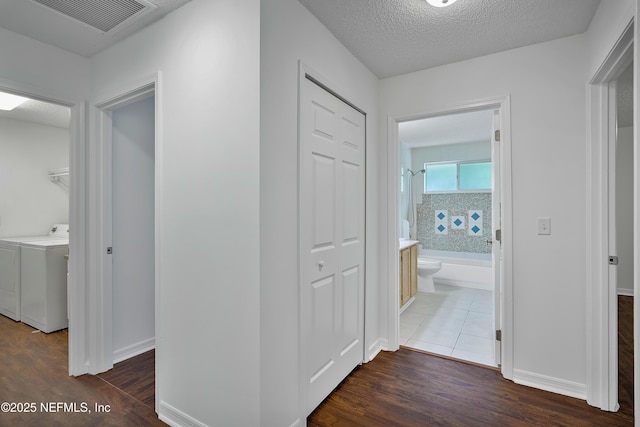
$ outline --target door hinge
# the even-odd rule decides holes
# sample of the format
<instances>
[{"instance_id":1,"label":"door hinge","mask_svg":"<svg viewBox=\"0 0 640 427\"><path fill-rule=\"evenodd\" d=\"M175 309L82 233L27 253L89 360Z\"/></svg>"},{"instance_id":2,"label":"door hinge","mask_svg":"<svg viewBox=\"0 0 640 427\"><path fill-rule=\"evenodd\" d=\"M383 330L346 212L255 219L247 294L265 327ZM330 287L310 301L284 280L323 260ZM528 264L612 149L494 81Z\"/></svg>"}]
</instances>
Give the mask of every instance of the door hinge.
<instances>
[{"instance_id":1,"label":"door hinge","mask_svg":"<svg viewBox=\"0 0 640 427\"><path fill-rule=\"evenodd\" d=\"M501 330L496 330L496 339L497 341L501 341Z\"/></svg>"},{"instance_id":2,"label":"door hinge","mask_svg":"<svg viewBox=\"0 0 640 427\"><path fill-rule=\"evenodd\" d=\"M495 141L500 142L501 138L501 135L500 130L495 130L494 134L495 140Z\"/></svg>"},{"instance_id":3,"label":"door hinge","mask_svg":"<svg viewBox=\"0 0 640 427\"><path fill-rule=\"evenodd\" d=\"M112 254L112 247L107 247L106 250L107 254L110 254L108 255Z\"/></svg>"},{"instance_id":4,"label":"door hinge","mask_svg":"<svg viewBox=\"0 0 640 427\"><path fill-rule=\"evenodd\" d=\"M618 265L619 261L617 256L609 256L608 261L609 265Z\"/></svg>"},{"instance_id":5,"label":"door hinge","mask_svg":"<svg viewBox=\"0 0 640 427\"><path fill-rule=\"evenodd\" d=\"M501 229L499 229L495 231L495 240L499 241L500 242L502 241L501 234Z\"/></svg>"}]
</instances>

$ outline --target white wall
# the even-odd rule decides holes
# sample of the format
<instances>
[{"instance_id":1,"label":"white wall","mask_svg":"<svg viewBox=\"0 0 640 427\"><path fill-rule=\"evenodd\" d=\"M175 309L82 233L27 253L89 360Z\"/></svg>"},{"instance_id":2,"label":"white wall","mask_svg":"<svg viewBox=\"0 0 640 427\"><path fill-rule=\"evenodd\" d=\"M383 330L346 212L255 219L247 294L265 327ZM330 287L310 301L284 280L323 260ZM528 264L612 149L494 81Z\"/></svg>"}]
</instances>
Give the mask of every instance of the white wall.
<instances>
[{"instance_id":1,"label":"white wall","mask_svg":"<svg viewBox=\"0 0 640 427\"><path fill-rule=\"evenodd\" d=\"M53 223L69 223L69 190L61 185L52 183L48 176L48 171L69 166L69 145L70 137L68 129L49 126L16 120L0 118L0 183L0 236L6 237L11 236L46 235ZM64 177L60 180L69 185L69 177Z\"/></svg>"},{"instance_id":2,"label":"white wall","mask_svg":"<svg viewBox=\"0 0 640 427\"><path fill-rule=\"evenodd\" d=\"M381 117L387 114L395 117L410 116L432 112L482 99L511 95L511 127L513 184L513 250L514 372L554 378L563 386L582 388L586 382L585 301L585 190L585 84L588 59L584 36L575 36L383 80L381 84ZM552 236L536 235L536 218L542 216L551 216ZM382 120L381 133L386 134L387 122Z\"/></svg>"},{"instance_id":3,"label":"white wall","mask_svg":"<svg viewBox=\"0 0 640 427\"><path fill-rule=\"evenodd\" d=\"M412 167L423 169L425 164L429 162L456 161L481 160L491 160L491 148L490 141L488 140L485 142L476 142L453 144L430 146L412 149L412 156L413 162Z\"/></svg>"},{"instance_id":4,"label":"white wall","mask_svg":"<svg viewBox=\"0 0 640 427\"><path fill-rule=\"evenodd\" d=\"M259 228L259 112L260 0L194 0L92 59L94 102L160 70L162 74L158 98L162 133L159 182L161 197L159 233L160 245L160 303L157 307L161 328L157 333L157 393L160 417L210 425L254 426L259 424L260 343Z\"/></svg>"},{"instance_id":5,"label":"white wall","mask_svg":"<svg viewBox=\"0 0 640 427\"><path fill-rule=\"evenodd\" d=\"M30 93L53 98L60 100L80 101L86 98L89 90L90 70L90 64L88 59L34 40L4 29L0 28L0 55L3 59L0 63L0 86L24 90Z\"/></svg>"},{"instance_id":6,"label":"white wall","mask_svg":"<svg viewBox=\"0 0 640 427\"><path fill-rule=\"evenodd\" d=\"M618 278L618 292L625 295L633 295L634 259L633 234L634 225L633 216L633 172L634 168L633 137L633 127L618 128L616 159L616 222L617 254L619 258L619 264L617 270Z\"/></svg>"},{"instance_id":7,"label":"white wall","mask_svg":"<svg viewBox=\"0 0 640 427\"><path fill-rule=\"evenodd\" d=\"M365 341L367 345L375 345L379 337L378 320L378 248L377 243L379 207L377 193L378 174L377 111L377 79L360 63L296 0L270 0L261 2L261 170L260 179L261 255L260 271L261 297L261 419L264 426L291 426L299 417L298 315L297 220L297 143L298 59L334 83L333 88L367 113L367 248Z\"/></svg>"},{"instance_id":8,"label":"white wall","mask_svg":"<svg viewBox=\"0 0 640 427\"><path fill-rule=\"evenodd\" d=\"M112 257L113 350L115 363L147 350L155 345L155 253L154 224L155 120L155 100L153 96L114 110L113 115L112 170L112 240L114 251Z\"/></svg>"}]
</instances>

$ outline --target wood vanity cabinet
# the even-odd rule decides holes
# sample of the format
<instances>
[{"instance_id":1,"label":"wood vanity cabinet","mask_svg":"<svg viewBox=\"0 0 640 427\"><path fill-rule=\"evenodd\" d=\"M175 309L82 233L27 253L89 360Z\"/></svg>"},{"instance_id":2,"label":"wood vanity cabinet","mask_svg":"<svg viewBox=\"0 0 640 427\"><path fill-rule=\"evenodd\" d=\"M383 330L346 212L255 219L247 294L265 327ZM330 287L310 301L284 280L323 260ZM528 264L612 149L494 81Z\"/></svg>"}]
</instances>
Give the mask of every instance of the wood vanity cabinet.
<instances>
[{"instance_id":1,"label":"wood vanity cabinet","mask_svg":"<svg viewBox=\"0 0 640 427\"><path fill-rule=\"evenodd\" d=\"M400 250L400 305L401 307L407 303L417 292L417 251L418 253L417 245L413 245Z\"/></svg>"}]
</instances>

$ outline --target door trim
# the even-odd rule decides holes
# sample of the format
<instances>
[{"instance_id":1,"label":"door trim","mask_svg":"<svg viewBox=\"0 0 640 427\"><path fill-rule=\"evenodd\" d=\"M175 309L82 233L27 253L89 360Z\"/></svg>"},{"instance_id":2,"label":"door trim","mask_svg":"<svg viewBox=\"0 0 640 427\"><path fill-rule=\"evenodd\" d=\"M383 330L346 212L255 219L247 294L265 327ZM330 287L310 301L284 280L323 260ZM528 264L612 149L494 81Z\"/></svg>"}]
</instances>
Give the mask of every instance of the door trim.
<instances>
[{"instance_id":1,"label":"door trim","mask_svg":"<svg viewBox=\"0 0 640 427\"><path fill-rule=\"evenodd\" d=\"M399 263L397 254L399 250L399 233L398 228L399 218L398 207L400 203L399 184L399 160L398 123L448 114L462 113L476 110L499 109L501 134L500 171L502 212L501 212L503 256L502 269L502 293L501 297L502 321L502 336L501 367L502 375L508 379L513 379L513 296L512 249L513 245L512 230L511 142L510 117L510 95L502 97L483 99L457 105L444 107L403 116L388 116L387 125L388 148L387 153L387 257L387 300L388 344L387 350L394 351L399 349Z\"/></svg>"},{"instance_id":2,"label":"door trim","mask_svg":"<svg viewBox=\"0 0 640 427\"><path fill-rule=\"evenodd\" d=\"M300 117L301 95L305 81L310 81L364 115L365 119L365 193L364 202L365 212L364 219L365 223L364 262L364 288L362 305L363 309L363 334L362 338L363 346L362 362L369 362L368 351L370 344L367 340L367 317L373 315L367 311L367 279L376 275L369 270L376 264L368 262L368 257L375 253L375 249L368 246L371 239L369 239L370 233L375 233L367 220L367 212L368 194L367 177L369 160L367 121L368 117L366 111L357 105L366 105L344 94L350 93L344 90L301 60L298 60L298 122L297 143L299 149L301 134ZM307 394L305 377L306 373L305 366L306 354L302 344L305 340L303 336L303 317L299 308L298 313L298 356L299 416L299 421L307 418ZM297 251L298 279L301 275L299 212L298 213L298 223L296 229L298 246ZM300 308L303 303L303 295L298 286L298 303ZM300 174L300 157L299 152L297 157L298 165L298 177ZM298 184L298 204L300 187Z\"/></svg>"},{"instance_id":3,"label":"door trim","mask_svg":"<svg viewBox=\"0 0 640 427\"><path fill-rule=\"evenodd\" d=\"M155 95L155 170L154 174L155 196L155 302L156 390L156 408L159 408L160 385L157 374L162 352L160 313L162 308L160 303L161 277L162 219L161 215L162 197L162 166L163 162L162 149L162 105L161 74L158 72L104 96L98 97L99 101L94 104L92 111L95 121L95 142L92 148L93 154L91 158L92 197L89 202L90 216L96 219L90 228L91 250L92 279L89 283L89 335L93 337L88 344L89 352L89 373L96 374L112 368L113 364L112 331L112 263L105 249L112 244L111 211L111 153L112 111L150 96Z\"/></svg>"},{"instance_id":4,"label":"door trim","mask_svg":"<svg viewBox=\"0 0 640 427\"><path fill-rule=\"evenodd\" d=\"M86 152L85 144L86 136L86 102L82 100L72 100L51 91L7 79L0 78L0 90L42 101L69 107L71 111L69 130L70 136L69 152L70 180L69 205L69 223L70 227L69 244L68 287L69 297L69 312L74 314L69 316L68 339L68 365L69 375L76 376L87 373L85 341L86 331L85 289L84 284L87 277L85 236L84 232L87 218L85 210L86 178L85 158Z\"/></svg>"},{"instance_id":5,"label":"door trim","mask_svg":"<svg viewBox=\"0 0 640 427\"><path fill-rule=\"evenodd\" d=\"M617 312L617 299L614 285L609 278L609 266L607 261L609 253L609 154L610 146L615 143L615 133L611 133L611 109L609 103L609 85L633 60L634 38L634 19L632 16L587 86L588 113L587 178L586 210L587 214L588 238L586 265L587 291L586 296L587 370L586 399L589 404L608 411L617 411L618 407Z\"/></svg>"}]
</instances>

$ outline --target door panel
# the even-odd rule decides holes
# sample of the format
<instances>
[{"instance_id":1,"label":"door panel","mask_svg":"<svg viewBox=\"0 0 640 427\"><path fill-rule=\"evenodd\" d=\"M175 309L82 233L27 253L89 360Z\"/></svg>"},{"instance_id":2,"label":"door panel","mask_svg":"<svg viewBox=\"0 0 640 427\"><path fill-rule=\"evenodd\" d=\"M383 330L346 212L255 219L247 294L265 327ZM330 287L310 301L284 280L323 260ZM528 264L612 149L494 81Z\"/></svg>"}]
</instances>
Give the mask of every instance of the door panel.
<instances>
[{"instance_id":1,"label":"door panel","mask_svg":"<svg viewBox=\"0 0 640 427\"><path fill-rule=\"evenodd\" d=\"M314 227L314 249L333 247L334 241L334 233L335 223L334 219L335 205L335 159L316 154L312 155L313 161L312 180L314 183L313 190L313 207L312 212L314 216L312 220Z\"/></svg>"},{"instance_id":2,"label":"door panel","mask_svg":"<svg viewBox=\"0 0 640 427\"><path fill-rule=\"evenodd\" d=\"M305 406L308 415L364 358L364 263L365 119L364 115L305 78L301 85L300 102L299 217L300 249L301 323L301 357Z\"/></svg>"}]
</instances>

